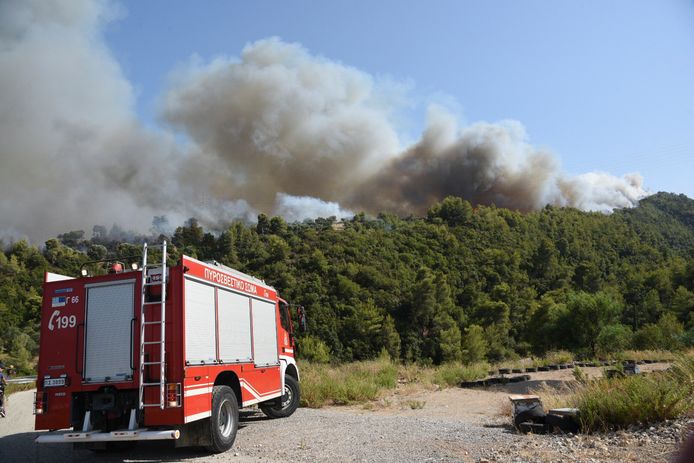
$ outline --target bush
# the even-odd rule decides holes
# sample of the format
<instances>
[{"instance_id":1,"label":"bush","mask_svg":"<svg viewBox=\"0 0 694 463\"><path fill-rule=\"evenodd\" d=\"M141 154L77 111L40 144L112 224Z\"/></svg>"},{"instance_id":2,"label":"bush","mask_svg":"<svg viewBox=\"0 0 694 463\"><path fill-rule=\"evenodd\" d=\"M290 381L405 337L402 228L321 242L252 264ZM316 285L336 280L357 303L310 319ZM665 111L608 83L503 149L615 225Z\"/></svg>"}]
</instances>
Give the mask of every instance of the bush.
<instances>
[{"instance_id":1,"label":"bush","mask_svg":"<svg viewBox=\"0 0 694 463\"><path fill-rule=\"evenodd\" d=\"M604 356L625 350L631 345L632 341L633 333L627 326L620 324L612 324L602 328L596 340L596 353L601 356Z\"/></svg>"},{"instance_id":2,"label":"bush","mask_svg":"<svg viewBox=\"0 0 694 463\"><path fill-rule=\"evenodd\" d=\"M36 350L36 343L32 340L30 336L23 332L18 328L12 327L7 331L7 336L9 340L9 353L5 356L3 360L6 365L14 365L18 374L32 374L35 370L36 362L31 353Z\"/></svg>"},{"instance_id":3,"label":"bush","mask_svg":"<svg viewBox=\"0 0 694 463\"><path fill-rule=\"evenodd\" d=\"M681 341L684 346L689 348L694 347L694 327L692 327L681 336Z\"/></svg>"},{"instance_id":4,"label":"bush","mask_svg":"<svg viewBox=\"0 0 694 463\"><path fill-rule=\"evenodd\" d=\"M481 326L472 324L468 327L465 332L462 343L463 343L463 348L462 352L463 358L466 363L471 363L480 362L485 359L488 349L484 334L484 330Z\"/></svg>"},{"instance_id":5,"label":"bush","mask_svg":"<svg viewBox=\"0 0 694 463\"><path fill-rule=\"evenodd\" d=\"M667 311L659 318L657 325L661 332L663 343L662 348L666 350L677 350L683 347L681 340L684 330L683 324L678 321L676 315Z\"/></svg>"},{"instance_id":6,"label":"bush","mask_svg":"<svg viewBox=\"0 0 694 463\"><path fill-rule=\"evenodd\" d=\"M677 320L674 314L670 313L664 313L659 319L657 324L646 324L634 334L633 344L636 349L652 349L677 350L683 348L682 338L684 331L683 325Z\"/></svg>"},{"instance_id":7,"label":"bush","mask_svg":"<svg viewBox=\"0 0 694 463\"><path fill-rule=\"evenodd\" d=\"M443 364L436 368L432 378L432 383L444 387L458 386L461 381L472 381L486 377L489 369L489 364L485 362L479 362L474 364L464 365L453 363Z\"/></svg>"},{"instance_id":8,"label":"bush","mask_svg":"<svg viewBox=\"0 0 694 463\"><path fill-rule=\"evenodd\" d=\"M656 350L661 349L664 342L661 331L656 324L647 324L634 333L633 340L633 345L635 349L644 350Z\"/></svg>"},{"instance_id":9,"label":"bush","mask_svg":"<svg viewBox=\"0 0 694 463\"><path fill-rule=\"evenodd\" d=\"M670 370L649 375L639 375L620 378L604 379L590 382L574 396L570 402L580 410L581 426L585 432L602 431L618 428L625 428L633 424L648 424L676 418L694 411L694 355L687 355L679 358Z\"/></svg>"},{"instance_id":10,"label":"bush","mask_svg":"<svg viewBox=\"0 0 694 463\"><path fill-rule=\"evenodd\" d=\"M302 337L299 343L299 354L300 358L316 363L328 363L331 359L331 355L329 347L321 340L313 336L307 335Z\"/></svg>"},{"instance_id":11,"label":"bush","mask_svg":"<svg viewBox=\"0 0 694 463\"><path fill-rule=\"evenodd\" d=\"M554 364L563 364L572 362L574 358L573 353L566 351L559 350L561 351L553 351L547 352L543 358L536 361L536 366L542 366Z\"/></svg>"}]
</instances>

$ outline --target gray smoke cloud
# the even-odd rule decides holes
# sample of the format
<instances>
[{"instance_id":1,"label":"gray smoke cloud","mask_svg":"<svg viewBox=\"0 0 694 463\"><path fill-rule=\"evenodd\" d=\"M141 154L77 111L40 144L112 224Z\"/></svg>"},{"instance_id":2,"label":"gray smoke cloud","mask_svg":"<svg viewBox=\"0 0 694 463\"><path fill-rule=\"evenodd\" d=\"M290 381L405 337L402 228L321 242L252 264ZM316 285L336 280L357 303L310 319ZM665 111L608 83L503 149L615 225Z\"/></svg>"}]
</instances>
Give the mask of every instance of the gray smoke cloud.
<instances>
[{"instance_id":1,"label":"gray smoke cloud","mask_svg":"<svg viewBox=\"0 0 694 463\"><path fill-rule=\"evenodd\" d=\"M112 4L82 0L6 0L0 3L0 169L0 237L20 237L27 236L36 242L74 228L89 231L94 224L117 224L138 231L146 231L155 215L166 214L175 225L194 215L211 222L219 217L248 215L249 207L242 198L226 201L211 195L206 186L179 182L186 154L176 143L174 134L148 131L141 126L134 112L135 99L133 89L103 41L101 32L105 23L118 17L119 11Z\"/></svg>"},{"instance_id":2,"label":"gray smoke cloud","mask_svg":"<svg viewBox=\"0 0 694 463\"><path fill-rule=\"evenodd\" d=\"M52 234L78 228L88 229L95 224L150 222L155 209L148 206L165 196L153 184L158 178L146 169L164 159L168 159L176 148L172 137L153 135L141 129L133 113L134 98L132 89L100 37L101 26L117 12L104 4L84 1L7 1L0 3L0 155L3 163L0 172L0 234L23 235L40 240ZM166 167L161 173L167 176Z\"/></svg>"},{"instance_id":3,"label":"gray smoke cloud","mask_svg":"<svg viewBox=\"0 0 694 463\"><path fill-rule=\"evenodd\" d=\"M455 117L441 107L431 106L427 127L419 142L403 151L383 96L389 92L363 72L310 54L299 45L286 43L274 38L252 43L244 49L239 59L218 59L207 66L194 66L179 75L164 100L163 116L171 126L188 134L201 150L200 155L194 157L193 177L209 179L216 192L245 198L257 207L269 210L274 201L276 213L282 214L286 210L275 202L276 194L317 198L345 205L354 210L380 211L385 210L406 214L422 214L432 204L448 195L460 195L476 204L490 204L525 211L537 209L549 204L604 211L633 205L646 194L640 176L634 174L619 178L603 173L592 173L572 177L562 173L555 155L529 144L523 127L518 121L505 121L497 124L479 123L460 129ZM307 213L315 209L306 204Z\"/></svg>"},{"instance_id":4,"label":"gray smoke cloud","mask_svg":"<svg viewBox=\"0 0 694 463\"><path fill-rule=\"evenodd\" d=\"M389 117L389 109L385 102L388 90L381 87L366 73L311 55L302 47L273 38L254 43L244 49L239 59L218 59L204 67L193 66L180 72L163 101L163 117L174 129L186 132L199 148L199 152L189 163L190 181L206 180L217 196L242 197L258 208L269 210L273 207L277 193L341 202L358 180L369 175L399 149L398 138Z\"/></svg>"},{"instance_id":5,"label":"gray smoke cloud","mask_svg":"<svg viewBox=\"0 0 694 463\"><path fill-rule=\"evenodd\" d=\"M362 184L351 199L354 204L368 205L372 209L422 214L433 203L448 195L462 196L475 204L490 204L522 211L538 209L548 204L575 207L586 210L610 211L615 208L632 206L646 194L639 174L630 174L620 178L604 173L595 172L572 177L561 172L557 159L551 152L529 145L524 127L518 121L505 121L496 124L478 123L459 129L456 118L441 107L430 107L427 127L420 141L400 155Z\"/></svg>"},{"instance_id":6,"label":"gray smoke cloud","mask_svg":"<svg viewBox=\"0 0 694 463\"><path fill-rule=\"evenodd\" d=\"M600 210L630 206L646 194L638 174L619 178L602 172L571 176L563 173L554 154L531 146L520 122L480 123L460 128L456 118L441 108L431 107L427 126L419 141L407 147L398 131L399 108L406 96L405 86L378 79L357 69L311 54L301 46L272 38L248 44L237 58L218 58L207 64L194 61L175 70L161 100L162 127L157 132L144 128L136 118L134 91L100 35L105 24L122 14L110 3L81 0L4 0L0 6L0 236L27 236L37 241L71 229L89 230L92 225L117 223L126 228L146 232L154 216L166 215L174 225L193 215L208 226L239 218L252 219L260 212L284 215L289 220L332 215L342 217L359 210L421 214L434 202L450 194L463 196L473 202L529 211L550 204ZM189 141L179 143L181 134Z\"/></svg>"}]
</instances>

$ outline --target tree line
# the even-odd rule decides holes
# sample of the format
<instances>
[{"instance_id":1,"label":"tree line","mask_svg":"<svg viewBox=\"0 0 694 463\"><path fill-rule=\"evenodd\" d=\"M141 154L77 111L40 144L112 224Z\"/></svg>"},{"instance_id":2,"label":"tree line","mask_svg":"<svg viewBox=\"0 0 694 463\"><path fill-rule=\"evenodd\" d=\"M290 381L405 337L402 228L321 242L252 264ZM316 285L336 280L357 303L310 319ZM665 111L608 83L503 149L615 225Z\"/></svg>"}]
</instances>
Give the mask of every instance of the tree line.
<instances>
[{"instance_id":1,"label":"tree line","mask_svg":"<svg viewBox=\"0 0 694 463\"><path fill-rule=\"evenodd\" d=\"M43 272L47 270L77 276L84 262L106 258L130 259L141 252L141 243L169 239L172 263L182 253L201 260L214 260L265 280L290 302L306 307L309 328L298 344L304 357L319 361L330 359L344 361L373 358L384 351L403 361L431 362L497 360L564 349L586 357L602 356L621 349L678 349L694 343L694 201L683 195L660 193L642 200L637 207L604 214L550 206L527 214L486 205L475 207L461 198L449 197L431 207L425 217L400 217L384 212L373 218L361 213L348 219L324 218L289 224L280 217L258 216L257 223L234 222L220 230L206 230L193 218L170 233L161 233L163 218L157 216L150 236L130 236L118 227L95 226L89 239L81 229L64 233L38 247L21 240L4 246L0 256L0 356L29 370L37 348Z\"/></svg>"}]
</instances>

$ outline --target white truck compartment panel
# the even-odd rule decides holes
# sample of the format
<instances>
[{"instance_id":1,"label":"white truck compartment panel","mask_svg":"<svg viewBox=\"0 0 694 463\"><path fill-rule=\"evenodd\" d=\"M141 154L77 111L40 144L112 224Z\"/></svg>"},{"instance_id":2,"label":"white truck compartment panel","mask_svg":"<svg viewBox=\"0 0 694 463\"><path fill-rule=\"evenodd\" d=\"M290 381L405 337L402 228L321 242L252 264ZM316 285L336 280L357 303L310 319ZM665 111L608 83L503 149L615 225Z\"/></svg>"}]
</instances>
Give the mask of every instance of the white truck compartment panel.
<instances>
[{"instance_id":1,"label":"white truck compartment panel","mask_svg":"<svg viewBox=\"0 0 694 463\"><path fill-rule=\"evenodd\" d=\"M219 289L217 294L219 333L219 343L220 359L225 362L250 361L252 356L251 345L250 301L249 297L226 290Z\"/></svg>"},{"instance_id":2,"label":"white truck compartment panel","mask_svg":"<svg viewBox=\"0 0 694 463\"><path fill-rule=\"evenodd\" d=\"M215 309L215 289L211 286L194 281L190 279L185 279L185 360L191 364L213 363L216 358L216 332Z\"/></svg>"},{"instance_id":3,"label":"white truck compartment panel","mask_svg":"<svg viewBox=\"0 0 694 463\"><path fill-rule=\"evenodd\" d=\"M254 299L252 299L253 343L254 362L256 366L275 365L279 363L278 356L276 320L275 304Z\"/></svg>"},{"instance_id":4,"label":"white truck compartment panel","mask_svg":"<svg viewBox=\"0 0 694 463\"><path fill-rule=\"evenodd\" d=\"M86 304L87 310L85 328L85 360L84 377L86 382L124 381L128 377L132 375L131 362L133 353L132 348L131 323L134 316L134 280L87 287L87 299Z\"/></svg>"}]
</instances>

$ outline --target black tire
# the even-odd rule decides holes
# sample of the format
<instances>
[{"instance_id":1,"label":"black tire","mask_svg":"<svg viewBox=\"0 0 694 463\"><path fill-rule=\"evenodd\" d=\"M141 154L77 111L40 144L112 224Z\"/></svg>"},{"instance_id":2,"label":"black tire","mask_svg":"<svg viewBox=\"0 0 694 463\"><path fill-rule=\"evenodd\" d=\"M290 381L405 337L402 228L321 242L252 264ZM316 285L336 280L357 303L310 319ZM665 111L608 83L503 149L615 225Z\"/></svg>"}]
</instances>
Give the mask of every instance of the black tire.
<instances>
[{"instance_id":1,"label":"black tire","mask_svg":"<svg viewBox=\"0 0 694 463\"><path fill-rule=\"evenodd\" d=\"M538 404L534 407L530 409L522 411L515 416L514 421L514 426L519 427L521 423L529 422L539 424L544 424L546 415L541 405Z\"/></svg>"},{"instance_id":2,"label":"black tire","mask_svg":"<svg viewBox=\"0 0 694 463\"><path fill-rule=\"evenodd\" d=\"M566 433L577 433L580 428L579 424L570 416L563 416L548 414L545 418L545 422L548 428L548 432L560 431Z\"/></svg>"},{"instance_id":3,"label":"black tire","mask_svg":"<svg viewBox=\"0 0 694 463\"><path fill-rule=\"evenodd\" d=\"M283 418L292 415L298 407L300 402L300 389L298 381L294 377L287 375L285 378L284 392L281 398L268 402L259 404L260 409L270 418Z\"/></svg>"},{"instance_id":4,"label":"black tire","mask_svg":"<svg viewBox=\"0 0 694 463\"><path fill-rule=\"evenodd\" d=\"M234 443L238 427L239 418L237 398L231 388L227 386L214 386L212 397L212 410L209 422L210 444L206 446L207 450L214 453L221 453L230 449Z\"/></svg>"}]
</instances>

